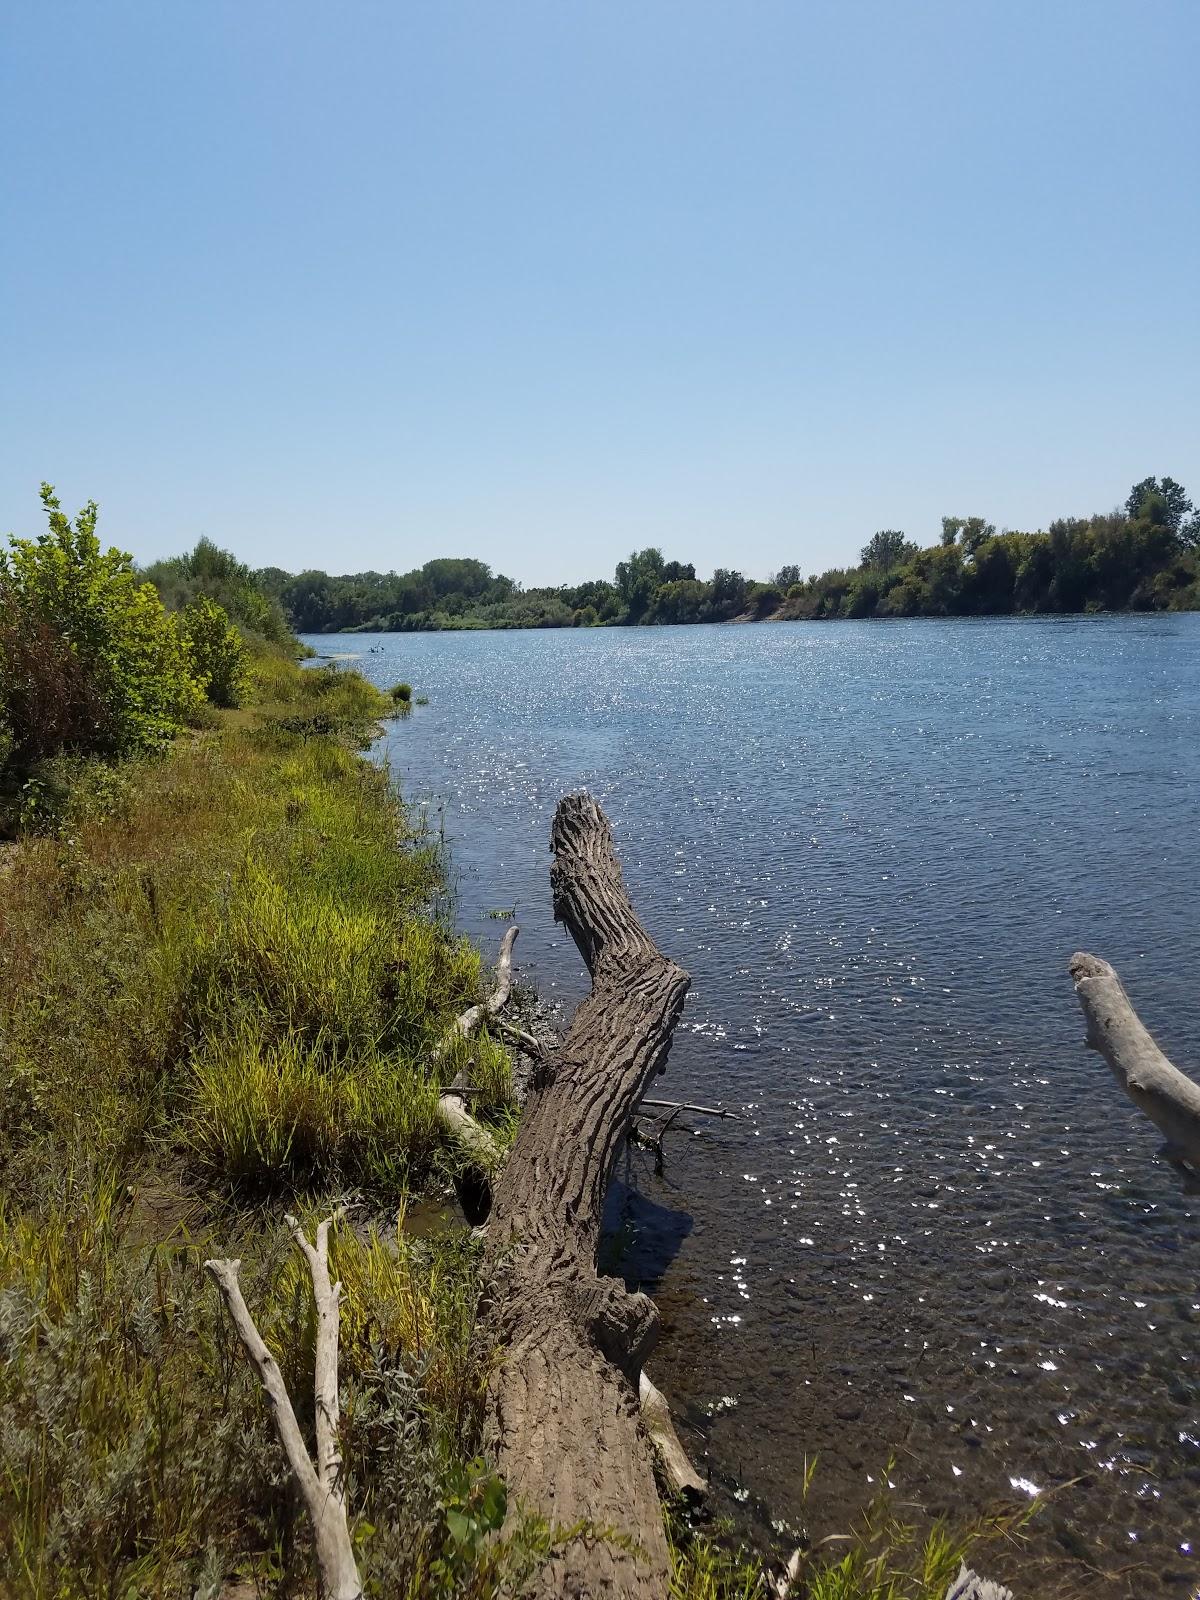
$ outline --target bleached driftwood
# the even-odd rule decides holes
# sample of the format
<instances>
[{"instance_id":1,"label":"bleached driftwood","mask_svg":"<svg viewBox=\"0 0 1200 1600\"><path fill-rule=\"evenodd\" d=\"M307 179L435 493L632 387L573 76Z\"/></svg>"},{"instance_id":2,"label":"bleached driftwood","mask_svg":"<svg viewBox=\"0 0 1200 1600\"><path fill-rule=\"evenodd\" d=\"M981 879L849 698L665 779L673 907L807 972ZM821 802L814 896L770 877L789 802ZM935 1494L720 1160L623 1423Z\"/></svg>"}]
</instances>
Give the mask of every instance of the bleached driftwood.
<instances>
[{"instance_id":1,"label":"bleached driftwood","mask_svg":"<svg viewBox=\"0 0 1200 1600\"><path fill-rule=\"evenodd\" d=\"M512 973L512 950L519 932L518 926L514 924L507 929L501 944L496 967L496 985L489 997L461 1013L448 1030L433 1052L434 1063L440 1060L459 1037L470 1037L483 1021L502 1010L509 998Z\"/></svg>"},{"instance_id":2,"label":"bleached driftwood","mask_svg":"<svg viewBox=\"0 0 1200 1600\"><path fill-rule=\"evenodd\" d=\"M525 1508L560 1528L588 1529L553 1553L533 1585L538 1600L560 1600L564 1596L611 1600L662 1600L670 1589L671 1565L646 1432L639 1424L638 1387L642 1362L655 1333L657 1313L650 1299L597 1272L596 1255L610 1170L638 1102L665 1061L688 986L688 975L660 952L637 918L624 887L608 821L590 795L571 795L560 801L553 823L551 881L556 919L566 925L589 970L593 984L562 1044L540 1066L517 1138L498 1182L488 1232L486 1271L491 1284L482 1332L504 1352L487 1391L491 1435L509 1491L510 1517Z\"/></svg>"},{"instance_id":3,"label":"bleached driftwood","mask_svg":"<svg viewBox=\"0 0 1200 1600\"><path fill-rule=\"evenodd\" d=\"M657 1451L667 1480L675 1494L692 1498L705 1496L708 1481L695 1470L675 1429L667 1401L642 1369L639 1380L639 1402L643 1421Z\"/></svg>"},{"instance_id":4,"label":"bleached driftwood","mask_svg":"<svg viewBox=\"0 0 1200 1600\"><path fill-rule=\"evenodd\" d=\"M363 1590L349 1533L339 1436L338 1348L340 1284L330 1282L328 1267L328 1234L341 1212L318 1225L314 1244L310 1244L295 1217L287 1216L288 1225L309 1266L317 1317L314 1380L317 1452L315 1465L307 1449L277 1361L266 1346L244 1301L238 1278L240 1260L207 1260L204 1266L216 1282L230 1319L263 1386L287 1462L313 1527L322 1595L328 1600L361 1600Z\"/></svg>"},{"instance_id":5,"label":"bleached driftwood","mask_svg":"<svg viewBox=\"0 0 1200 1600\"><path fill-rule=\"evenodd\" d=\"M1013 1594L1011 1590L993 1581L981 1578L961 1563L959 1574L948 1590L945 1600L1013 1600Z\"/></svg>"},{"instance_id":6,"label":"bleached driftwood","mask_svg":"<svg viewBox=\"0 0 1200 1600\"><path fill-rule=\"evenodd\" d=\"M439 1114L444 1125L469 1158L486 1174L495 1170L499 1160L499 1147L494 1137L467 1109L465 1076L461 1072L439 1097ZM485 1020L496 1015L507 1003L511 989L512 949L520 929L514 924L506 932L502 941L496 968L496 985L488 998L464 1011L454 1022L433 1052L434 1064L442 1059L457 1039L470 1037Z\"/></svg>"},{"instance_id":7,"label":"bleached driftwood","mask_svg":"<svg viewBox=\"0 0 1200 1600\"><path fill-rule=\"evenodd\" d=\"M1112 965L1093 955L1081 951L1070 958L1069 969L1087 1025L1087 1044L1103 1056L1118 1082L1138 1108L1159 1128L1166 1140L1165 1154L1172 1160L1200 1170L1200 1087L1169 1061L1138 1017Z\"/></svg>"}]
</instances>

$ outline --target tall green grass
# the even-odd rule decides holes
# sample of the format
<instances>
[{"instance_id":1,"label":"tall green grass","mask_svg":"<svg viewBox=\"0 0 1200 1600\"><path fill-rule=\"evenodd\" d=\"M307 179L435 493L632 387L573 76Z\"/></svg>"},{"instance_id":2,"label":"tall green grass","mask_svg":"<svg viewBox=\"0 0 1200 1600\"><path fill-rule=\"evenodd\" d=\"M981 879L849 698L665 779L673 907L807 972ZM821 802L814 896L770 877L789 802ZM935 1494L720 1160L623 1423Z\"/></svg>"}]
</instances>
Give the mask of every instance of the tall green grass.
<instances>
[{"instance_id":1,"label":"tall green grass","mask_svg":"<svg viewBox=\"0 0 1200 1600\"><path fill-rule=\"evenodd\" d=\"M439 1080L458 1068L455 1053L433 1069L433 1043L483 985L479 954L430 914L443 882L438 850L411 827L382 774L355 754L392 703L350 672L301 671L281 657L260 656L252 669L259 703L190 736L167 759L75 767L60 799L0 874L0 1594L35 1597L182 1595L232 1570L279 1588L309 1581L307 1531L297 1520L262 1399L200 1269L205 1254L242 1254L247 1297L285 1371L305 1425L311 1425L311 1309L304 1269L277 1224L284 1209L320 1208L329 1193L359 1193L371 1213L402 1208L406 1193L458 1160L435 1116ZM345 1290L342 1377L363 1564L377 1593L451 1594L490 1584L539 1544L454 1538L489 1499L486 1468L472 1468L486 1360L473 1346L476 1265L470 1241L415 1244L341 1227L333 1249ZM505 1115L508 1062L486 1038L478 1043L480 1115Z\"/></svg>"}]
</instances>

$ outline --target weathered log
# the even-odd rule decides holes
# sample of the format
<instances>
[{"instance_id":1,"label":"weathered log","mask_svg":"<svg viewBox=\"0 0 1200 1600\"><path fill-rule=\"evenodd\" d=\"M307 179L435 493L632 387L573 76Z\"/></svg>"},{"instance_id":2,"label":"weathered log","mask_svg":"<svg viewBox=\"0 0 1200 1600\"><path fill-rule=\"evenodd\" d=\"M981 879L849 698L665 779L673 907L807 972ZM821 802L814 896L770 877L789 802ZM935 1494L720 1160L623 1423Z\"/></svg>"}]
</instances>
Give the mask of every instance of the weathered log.
<instances>
[{"instance_id":1,"label":"weathered log","mask_svg":"<svg viewBox=\"0 0 1200 1600\"><path fill-rule=\"evenodd\" d=\"M315 1466L305 1444L280 1368L260 1335L240 1290L238 1260L208 1260L203 1265L214 1279L234 1327L258 1375L271 1408L284 1455L313 1527L321 1592L325 1600L362 1600L363 1591L349 1534L339 1432L338 1351L340 1284L331 1284L328 1269L328 1234L337 1214L318 1225L314 1244L310 1244L295 1218L288 1215L287 1223L309 1266L317 1315L314 1381L317 1447Z\"/></svg>"},{"instance_id":2,"label":"weathered log","mask_svg":"<svg viewBox=\"0 0 1200 1600\"><path fill-rule=\"evenodd\" d=\"M1079 951L1070 960L1069 969L1087 1025L1087 1044L1101 1054L1128 1096L1165 1136L1167 1158L1200 1170L1200 1086L1175 1067L1161 1051L1137 1015L1112 965L1093 955Z\"/></svg>"},{"instance_id":3,"label":"weathered log","mask_svg":"<svg viewBox=\"0 0 1200 1600\"><path fill-rule=\"evenodd\" d=\"M565 1041L540 1067L516 1142L497 1185L487 1238L491 1289L484 1330L501 1348L503 1358L489 1385L489 1419L512 1507L541 1514L560 1530L586 1526L555 1553L538 1578L539 1595L660 1600L668 1592L670 1565L647 1436L639 1424L638 1383L642 1362L657 1327L653 1302L595 1271L603 1203L615 1154L650 1078L663 1069L689 983L688 975L659 952L634 912L623 885L609 824L594 799L582 793L561 800L552 826L554 917L566 925L591 973L592 991L579 1007Z\"/></svg>"},{"instance_id":4,"label":"weathered log","mask_svg":"<svg viewBox=\"0 0 1200 1600\"><path fill-rule=\"evenodd\" d=\"M639 1400L643 1421L658 1453L663 1471L674 1493L692 1499L703 1497L707 1490L707 1480L695 1470L675 1429L667 1401L642 1369L639 1381Z\"/></svg>"}]
</instances>

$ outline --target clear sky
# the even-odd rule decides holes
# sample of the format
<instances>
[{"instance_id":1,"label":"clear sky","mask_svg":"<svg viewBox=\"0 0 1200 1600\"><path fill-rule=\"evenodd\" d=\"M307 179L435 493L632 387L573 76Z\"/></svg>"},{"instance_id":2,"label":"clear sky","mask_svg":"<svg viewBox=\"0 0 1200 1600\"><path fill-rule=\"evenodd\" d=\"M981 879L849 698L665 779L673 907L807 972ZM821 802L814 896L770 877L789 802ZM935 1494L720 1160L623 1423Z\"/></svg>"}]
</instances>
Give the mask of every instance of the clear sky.
<instances>
[{"instance_id":1,"label":"clear sky","mask_svg":"<svg viewBox=\"0 0 1200 1600\"><path fill-rule=\"evenodd\" d=\"M527 584L603 576L634 545L760 577L787 561L812 571L846 560L880 526L932 543L944 512L1025 528L1117 504L1135 478L1171 473L1200 498L1200 0L781 0L420 0L75 0L0 0L0 531L35 532L38 482L51 478L68 504L99 500L102 532L142 560L179 550L204 532L258 566L405 569L435 555L474 554Z\"/></svg>"}]
</instances>

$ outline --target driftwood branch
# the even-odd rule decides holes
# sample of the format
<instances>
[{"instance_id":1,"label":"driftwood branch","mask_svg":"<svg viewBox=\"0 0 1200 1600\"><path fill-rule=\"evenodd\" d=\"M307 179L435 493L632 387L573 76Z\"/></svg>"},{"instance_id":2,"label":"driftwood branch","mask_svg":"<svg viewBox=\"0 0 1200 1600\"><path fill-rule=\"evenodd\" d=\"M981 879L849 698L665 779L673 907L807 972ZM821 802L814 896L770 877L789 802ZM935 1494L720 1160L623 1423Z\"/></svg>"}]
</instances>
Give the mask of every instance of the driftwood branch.
<instances>
[{"instance_id":1,"label":"driftwood branch","mask_svg":"<svg viewBox=\"0 0 1200 1600\"><path fill-rule=\"evenodd\" d=\"M238 1260L207 1260L204 1266L216 1282L227 1312L265 1391L289 1468L313 1526L321 1591L326 1600L361 1600L363 1592L349 1533L339 1439L338 1352L340 1284L331 1284L328 1271L328 1232L337 1214L318 1226L315 1244L310 1244L296 1220L289 1216L287 1222L309 1265L317 1314L316 1352L314 1381L317 1439L316 1464L308 1452L278 1364L262 1339L241 1292Z\"/></svg>"},{"instance_id":2,"label":"driftwood branch","mask_svg":"<svg viewBox=\"0 0 1200 1600\"><path fill-rule=\"evenodd\" d=\"M737 1114L728 1109L662 1099L643 1097L639 1104L655 1108L668 1108L689 1113L733 1120L740 1120Z\"/></svg>"},{"instance_id":3,"label":"driftwood branch","mask_svg":"<svg viewBox=\"0 0 1200 1600\"><path fill-rule=\"evenodd\" d=\"M654 1337L658 1315L650 1300L595 1272L603 1202L615 1154L651 1078L663 1069L689 982L687 974L660 953L638 920L624 888L608 821L589 795L571 795L559 803L552 828L554 917L566 925L589 969L593 984L560 1048L545 1057L518 1136L496 1188L488 1235L490 1294L484 1330L506 1353L489 1386L490 1426L515 1516L519 1507L541 1514L559 1529L587 1525L589 1532L568 1542L539 1574L537 1595L661 1600L670 1586L670 1563L646 1433L639 1424L638 1387L642 1360Z\"/></svg>"},{"instance_id":4,"label":"driftwood branch","mask_svg":"<svg viewBox=\"0 0 1200 1600\"><path fill-rule=\"evenodd\" d=\"M703 1497L707 1490L707 1480L695 1470L675 1429L666 1399L651 1381L643 1368L639 1381L639 1401L643 1421L657 1451L666 1477L674 1493L689 1498Z\"/></svg>"},{"instance_id":5,"label":"driftwood branch","mask_svg":"<svg viewBox=\"0 0 1200 1600\"><path fill-rule=\"evenodd\" d=\"M509 1023L501 1018L496 1018L496 1030L504 1037L516 1044L535 1059L542 1059L547 1053L546 1047L533 1035Z\"/></svg>"},{"instance_id":6,"label":"driftwood branch","mask_svg":"<svg viewBox=\"0 0 1200 1600\"><path fill-rule=\"evenodd\" d=\"M1081 952L1070 958L1069 969L1087 1026L1087 1043L1103 1056L1118 1081L1135 1105L1164 1133L1167 1158L1200 1170L1200 1087L1169 1061L1141 1022L1111 964L1093 955Z\"/></svg>"},{"instance_id":7,"label":"driftwood branch","mask_svg":"<svg viewBox=\"0 0 1200 1600\"><path fill-rule=\"evenodd\" d=\"M448 1030L433 1052L433 1059L435 1063L444 1057L457 1039L470 1037L483 1022L503 1009L509 998L512 974L512 949L520 931L515 923L507 929L502 941L496 967L496 985L489 997L461 1013Z\"/></svg>"},{"instance_id":8,"label":"driftwood branch","mask_svg":"<svg viewBox=\"0 0 1200 1600\"><path fill-rule=\"evenodd\" d=\"M461 1072L439 1098L439 1116L447 1130L478 1169L486 1189L486 1178L498 1164L500 1152L496 1139L466 1108L467 1087L464 1076ZM454 1022L433 1052L434 1064L444 1058L456 1040L470 1037L483 1022L499 1013L507 1003L511 988L512 950L520 929L514 924L506 932L502 941L496 968L496 985L488 998L464 1011ZM486 1214L487 1194L481 1196L481 1211Z\"/></svg>"}]
</instances>

